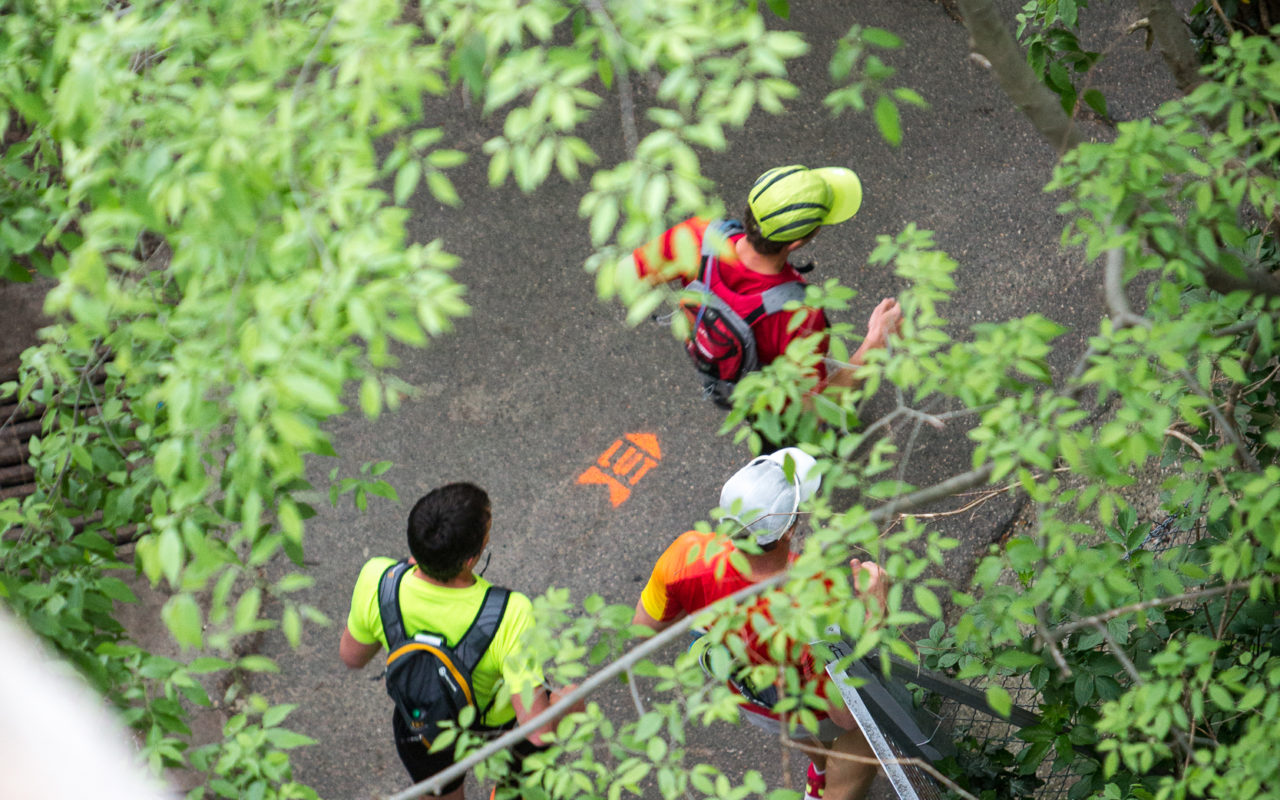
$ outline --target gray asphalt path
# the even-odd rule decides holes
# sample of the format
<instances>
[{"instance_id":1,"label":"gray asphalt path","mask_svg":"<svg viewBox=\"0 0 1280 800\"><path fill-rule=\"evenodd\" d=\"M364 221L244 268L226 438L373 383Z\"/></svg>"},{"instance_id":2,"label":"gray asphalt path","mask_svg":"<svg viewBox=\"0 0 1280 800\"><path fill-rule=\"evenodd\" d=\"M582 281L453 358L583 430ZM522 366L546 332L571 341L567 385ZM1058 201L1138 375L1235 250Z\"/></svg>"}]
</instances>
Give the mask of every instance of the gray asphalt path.
<instances>
[{"instance_id":1,"label":"gray asphalt path","mask_svg":"<svg viewBox=\"0 0 1280 800\"><path fill-rule=\"evenodd\" d=\"M575 214L582 187L554 178L533 197L486 186L484 160L477 158L454 177L465 204L449 210L423 194L414 200L413 233L423 241L438 237L464 260L456 275L467 287L473 315L423 351L403 351L401 376L421 391L396 414L370 423L354 413L333 427L343 473L353 474L362 462L389 459L397 465L384 476L399 490L400 504L375 500L366 514L325 505L308 526L307 552L317 583L309 598L338 623L329 631L310 630L296 653L269 636L264 647L284 665L283 674L258 682L276 701L300 703L290 722L323 742L295 753L296 775L329 798L362 798L408 785L389 738L390 705L372 667L352 675L337 661L336 647L355 575L366 557L404 553L404 516L418 495L444 482L469 479L487 488L494 502L493 557L487 577L533 595L553 586L568 587L576 601L597 592L611 602L634 604L651 565L668 543L715 506L721 482L750 456L744 447L716 435L723 413L700 399L695 378L677 343L658 326L625 327L622 309L600 304L581 265L590 250L585 225ZM901 288L896 277L864 265L876 235L898 233L909 221L936 232L938 243L960 261L959 287L946 312L958 337L972 324L1038 311L1071 327L1065 349L1078 354L1100 313L1096 267L1060 250L1056 199L1042 193L1054 156L968 54L965 30L928 0L794 1L792 23L810 36L814 51L792 73L804 91L783 118L762 118L732 137L730 150L704 160L731 208L737 208L755 175L774 164L846 165L858 170L866 189L863 209L856 218L823 234L812 247L819 280L834 275L859 290L850 317L860 327L877 301ZM832 118L822 105L833 35L855 23L893 29L908 41L904 51L888 59L932 107L904 113L905 143L896 151L884 144L867 115ZM1111 102L1121 119L1148 112L1173 89L1139 39L1119 37L1095 80L1104 90L1129 83ZM691 734L691 757L715 762L732 773L756 767L776 786L783 775L777 746L753 731L720 725ZM969 468L969 448L960 430L921 436L911 457L910 479L922 485ZM1011 512L1008 503L992 502L971 515L948 518L941 526L964 541L948 577L964 581L969 562ZM445 123L474 155L495 126L454 98L438 105ZM605 484L581 484L578 478L619 442L606 464L631 478L646 470L616 506ZM620 156L616 106L605 105L585 133L607 160ZM620 685L599 700L621 718L634 712ZM805 758L791 758L792 785L802 782ZM1118 8L1110 28L1118 36L1131 20ZM1106 137L1106 128L1094 125L1087 135ZM1010 21L1019 3L1006 1ZM317 464L317 479L332 465Z\"/></svg>"}]
</instances>

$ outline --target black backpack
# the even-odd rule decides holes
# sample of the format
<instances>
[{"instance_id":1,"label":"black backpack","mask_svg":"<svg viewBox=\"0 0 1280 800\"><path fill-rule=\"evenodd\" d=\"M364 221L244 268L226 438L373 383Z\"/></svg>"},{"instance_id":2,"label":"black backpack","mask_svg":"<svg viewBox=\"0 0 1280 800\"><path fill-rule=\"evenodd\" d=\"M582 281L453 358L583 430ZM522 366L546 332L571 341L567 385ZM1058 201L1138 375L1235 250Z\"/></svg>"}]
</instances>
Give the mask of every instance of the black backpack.
<instances>
[{"instance_id":1,"label":"black backpack","mask_svg":"<svg viewBox=\"0 0 1280 800\"><path fill-rule=\"evenodd\" d=\"M686 350L703 380L704 396L727 409L736 382L745 374L759 368L756 340L751 327L766 315L781 311L788 301L804 299L805 289L803 282L794 281L778 285L761 294L749 295L730 291L718 278L719 248L732 235L745 230L739 220L720 219L709 223L703 235L698 279L688 284L679 304L689 320L689 337Z\"/></svg>"},{"instance_id":2,"label":"black backpack","mask_svg":"<svg viewBox=\"0 0 1280 800\"><path fill-rule=\"evenodd\" d=\"M505 612L510 592L502 587L490 587L472 624L455 646L450 647L444 636L425 631L407 637L398 599L400 583L413 566L404 560L387 568L379 583L379 609L389 651L385 675L387 692L395 703L396 709L414 737L428 747L441 729L441 722L457 721L463 708L476 706L471 674L492 642ZM482 709L477 708L475 722L479 722L492 703Z\"/></svg>"}]
</instances>

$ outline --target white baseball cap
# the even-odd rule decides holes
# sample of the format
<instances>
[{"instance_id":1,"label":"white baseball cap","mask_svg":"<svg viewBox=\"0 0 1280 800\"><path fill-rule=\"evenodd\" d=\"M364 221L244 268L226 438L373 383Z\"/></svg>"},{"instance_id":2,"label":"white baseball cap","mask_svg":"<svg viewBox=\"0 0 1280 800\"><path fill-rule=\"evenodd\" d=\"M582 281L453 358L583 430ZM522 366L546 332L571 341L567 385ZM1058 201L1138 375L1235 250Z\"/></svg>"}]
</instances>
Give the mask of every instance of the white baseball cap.
<instances>
[{"instance_id":1,"label":"white baseball cap","mask_svg":"<svg viewBox=\"0 0 1280 800\"><path fill-rule=\"evenodd\" d=\"M743 525L743 533L753 533L757 544L763 546L777 541L797 521L799 505L814 495L821 484L821 476L815 473L815 459L798 448L788 447L769 455L757 457L734 474L723 486L719 506L727 512L721 519L732 519Z\"/></svg>"}]
</instances>

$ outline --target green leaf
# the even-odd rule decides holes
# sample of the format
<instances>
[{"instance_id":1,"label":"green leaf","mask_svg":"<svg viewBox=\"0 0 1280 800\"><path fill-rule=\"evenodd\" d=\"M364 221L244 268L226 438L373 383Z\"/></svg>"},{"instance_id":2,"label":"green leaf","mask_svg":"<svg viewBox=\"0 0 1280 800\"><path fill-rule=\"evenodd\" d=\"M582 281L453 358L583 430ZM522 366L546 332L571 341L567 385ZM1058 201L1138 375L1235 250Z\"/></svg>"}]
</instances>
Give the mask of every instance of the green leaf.
<instances>
[{"instance_id":1,"label":"green leaf","mask_svg":"<svg viewBox=\"0 0 1280 800\"><path fill-rule=\"evenodd\" d=\"M204 656L195 659L187 665L187 669L192 673L201 674L220 671L233 667L231 663L220 658Z\"/></svg>"},{"instance_id":2,"label":"green leaf","mask_svg":"<svg viewBox=\"0 0 1280 800\"><path fill-rule=\"evenodd\" d=\"M1009 693L1004 687L997 684L990 684L986 690L986 699L989 706L996 715L1007 718L1009 717L1012 709L1012 699Z\"/></svg>"},{"instance_id":3,"label":"green leaf","mask_svg":"<svg viewBox=\"0 0 1280 800\"><path fill-rule=\"evenodd\" d=\"M234 630L238 633L247 633L256 629L261 602L261 590L255 586L244 593L236 605L234 615Z\"/></svg>"},{"instance_id":4,"label":"green leaf","mask_svg":"<svg viewBox=\"0 0 1280 800\"><path fill-rule=\"evenodd\" d=\"M443 172L433 172L427 174L427 182L429 190L435 198L446 205L456 207L462 204L452 182Z\"/></svg>"},{"instance_id":5,"label":"green leaf","mask_svg":"<svg viewBox=\"0 0 1280 800\"><path fill-rule=\"evenodd\" d=\"M382 408L382 397L381 386L374 377L368 376L362 381L359 394L359 400L362 410L369 419L377 419L380 415Z\"/></svg>"},{"instance_id":6,"label":"green leaf","mask_svg":"<svg viewBox=\"0 0 1280 800\"><path fill-rule=\"evenodd\" d=\"M161 609L162 618L179 645L183 647L200 648L203 643L203 618L196 600L190 593L180 593L170 598Z\"/></svg>"},{"instance_id":7,"label":"green leaf","mask_svg":"<svg viewBox=\"0 0 1280 800\"><path fill-rule=\"evenodd\" d=\"M271 728L266 731L266 739L272 746L284 750L293 749L298 747L316 745L316 740L304 735L289 730L278 728Z\"/></svg>"},{"instance_id":8,"label":"green leaf","mask_svg":"<svg viewBox=\"0 0 1280 800\"><path fill-rule=\"evenodd\" d=\"M893 90L893 94L896 99L919 108L928 108L928 102L916 91L906 87L898 87Z\"/></svg>"},{"instance_id":9,"label":"green leaf","mask_svg":"<svg viewBox=\"0 0 1280 800\"><path fill-rule=\"evenodd\" d=\"M883 49L896 49L901 47L902 43L902 39L891 32L883 29L872 27L867 27L862 32L862 41Z\"/></svg>"},{"instance_id":10,"label":"green leaf","mask_svg":"<svg viewBox=\"0 0 1280 800\"><path fill-rule=\"evenodd\" d=\"M159 565L170 584L176 587L179 583L185 556L185 549L178 531L173 528L168 528L161 533L158 539L156 551Z\"/></svg>"},{"instance_id":11,"label":"green leaf","mask_svg":"<svg viewBox=\"0 0 1280 800\"><path fill-rule=\"evenodd\" d=\"M263 714L262 723L263 727L268 728L278 726L297 706L294 704L282 704L271 707Z\"/></svg>"},{"instance_id":12,"label":"green leaf","mask_svg":"<svg viewBox=\"0 0 1280 800\"><path fill-rule=\"evenodd\" d=\"M927 616L940 619L942 615L942 610L941 605L934 593L923 585L916 585L913 589L913 596L916 604L920 611Z\"/></svg>"},{"instance_id":13,"label":"green leaf","mask_svg":"<svg viewBox=\"0 0 1280 800\"><path fill-rule=\"evenodd\" d=\"M262 655L249 655L241 658L236 664L237 667L251 672L279 672L279 668L272 659Z\"/></svg>"},{"instance_id":14,"label":"green leaf","mask_svg":"<svg viewBox=\"0 0 1280 800\"><path fill-rule=\"evenodd\" d=\"M137 602L137 597L127 584L116 578L107 576L100 579L98 586L101 591L108 597L116 601L132 603Z\"/></svg>"},{"instance_id":15,"label":"green leaf","mask_svg":"<svg viewBox=\"0 0 1280 800\"><path fill-rule=\"evenodd\" d=\"M769 8L774 14L783 19L789 19L790 9L789 4L789 0L767 0L767 4Z\"/></svg>"},{"instance_id":16,"label":"green leaf","mask_svg":"<svg viewBox=\"0 0 1280 800\"><path fill-rule=\"evenodd\" d=\"M886 142L895 147L901 144L902 136L899 111L896 105L888 95L882 95L877 99L874 109L874 118L882 136Z\"/></svg>"},{"instance_id":17,"label":"green leaf","mask_svg":"<svg viewBox=\"0 0 1280 800\"><path fill-rule=\"evenodd\" d=\"M421 178L422 166L418 160L411 159L398 169L395 180L393 195L396 205L403 205L416 189Z\"/></svg>"},{"instance_id":18,"label":"green leaf","mask_svg":"<svg viewBox=\"0 0 1280 800\"><path fill-rule=\"evenodd\" d=\"M1076 676L1074 688L1074 696L1077 704L1082 707L1087 707L1094 696L1094 676L1086 671Z\"/></svg>"},{"instance_id":19,"label":"green leaf","mask_svg":"<svg viewBox=\"0 0 1280 800\"><path fill-rule=\"evenodd\" d=\"M437 149L428 154L426 161L432 167L439 169L444 169L459 166L465 163L468 158L466 153L462 151L451 149Z\"/></svg>"},{"instance_id":20,"label":"green leaf","mask_svg":"<svg viewBox=\"0 0 1280 800\"><path fill-rule=\"evenodd\" d=\"M1102 92L1096 89L1089 89L1084 92L1082 98L1085 103L1100 116L1106 118L1109 116L1105 97Z\"/></svg>"}]
</instances>

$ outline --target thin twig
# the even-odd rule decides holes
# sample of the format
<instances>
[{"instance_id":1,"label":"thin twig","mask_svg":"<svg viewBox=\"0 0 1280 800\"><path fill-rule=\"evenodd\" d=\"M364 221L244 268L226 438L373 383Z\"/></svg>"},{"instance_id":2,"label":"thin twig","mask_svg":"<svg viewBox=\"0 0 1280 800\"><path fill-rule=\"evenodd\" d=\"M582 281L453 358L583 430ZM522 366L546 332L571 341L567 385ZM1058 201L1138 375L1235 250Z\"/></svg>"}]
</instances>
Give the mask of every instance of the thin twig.
<instances>
[{"instance_id":1,"label":"thin twig","mask_svg":"<svg viewBox=\"0 0 1280 800\"><path fill-rule=\"evenodd\" d=\"M639 693L634 673L632 669L628 667L625 672L627 683L634 703L639 716L643 716L646 712L643 701Z\"/></svg>"},{"instance_id":2,"label":"thin twig","mask_svg":"<svg viewBox=\"0 0 1280 800\"><path fill-rule=\"evenodd\" d=\"M1060 640L1074 631L1127 614L1186 601L1212 597L1250 586L1252 581L1237 581L1225 585L1183 593L1176 595L1152 599L1127 605L1085 618L1058 626L1048 633L1055 641ZM1264 576L1272 585L1280 581L1280 575Z\"/></svg>"},{"instance_id":3,"label":"thin twig","mask_svg":"<svg viewBox=\"0 0 1280 800\"><path fill-rule=\"evenodd\" d=\"M906 415L907 409L904 405L900 405L892 411L881 417L863 430L862 435L864 441L869 438L871 434L883 427L887 426L900 417Z\"/></svg>"},{"instance_id":4,"label":"thin twig","mask_svg":"<svg viewBox=\"0 0 1280 800\"><path fill-rule=\"evenodd\" d=\"M1221 336L1236 335L1256 328L1262 317L1258 316L1244 320L1209 331L1212 336Z\"/></svg>"},{"instance_id":5,"label":"thin twig","mask_svg":"<svg viewBox=\"0 0 1280 800\"><path fill-rule=\"evenodd\" d=\"M978 496L976 499L959 508L944 512L914 513L907 513L899 514L898 517L909 517L919 519L925 519L938 518L960 514L984 503L1001 494L1020 488L1021 484L1017 483L1012 483L1003 487L984 491L979 493L956 493L956 496ZM1072 471L1070 467L1057 467L1050 471L1054 473L1064 473ZM1042 474L1035 474L1033 478L1041 478Z\"/></svg>"},{"instance_id":6,"label":"thin twig","mask_svg":"<svg viewBox=\"0 0 1280 800\"><path fill-rule=\"evenodd\" d=\"M1095 622L1093 626L1103 638L1112 653L1125 669L1135 686L1141 686L1145 683L1133 662L1126 654L1112 635L1108 627L1101 622Z\"/></svg>"},{"instance_id":7,"label":"thin twig","mask_svg":"<svg viewBox=\"0 0 1280 800\"><path fill-rule=\"evenodd\" d=\"M1241 465L1254 472L1260 471L1261 468L1257 460L1244 444L1235 428L1223 415L1221 410L1211 396L1204 390L1187 370L1183 369L1177 373L1194 393L1206 401L1208 411L1214 418L1223 434L1235 447L1236 456Z\"/></svg>"},{"instance_id":8,"label":"thin twig","mask_svg":"<svg viewBox=\"0 0 1280 800\"><path fill-rule=\"evenodd\" d=\"M1218 0L1211 0L1212 5L1219 17L1220 17L1225 29L1229 35L1234 33L1234 28L1229 18L1225 13Z\"/></svg>"},{"instance_id":9,"label":"thin twig","mask_svg":"<svg viewBox=\"0 0 1280 800\"><path fill-rule=\"evenodd\" d=\"M1107 626L1101 622L1094 622L1093 626L1103 638L1111 653L1121 664L1136 686L1141 686L1145 683L1134 664L1111 634ZM1185 756L1191 753L1194 748L1187 733L1176 728L1170 729Z\"/></svg>"},{"instance_id":10,"label":"thin twig","mask_svg":"<svg viewBox=\"0 0 1280 800\"><path fill-rule=\"evenodd\" d=\"M933 486L918 490L894 501L878 507L870 512L869 517L870 521L878 525L882 524L896 513L900 513L903 509L917 507L954 494L986 483L995 469L995 463L989 463L983 466L962 474L954 476Z\"/></svg>"},{"instance_id":11,"label":"thin twig","mask_svg":"<svg viewBox=\"0 0 1280 800\"><path fill-rule=\"evenodd\" d=\"M905 445L901 453L902 453L898 467L896 479L899 485L903 484L907 467L910 462L913 448L923 422L918 416L912 426Z\"/></svg>"},{"instance_id":12,"label":"thin twig","mask_svg":"<svg viewBox=\"0 0 1280 800\"><path fill-rule=\"evenodd\" d=\"M1043 610L1039 605L1035 609L1037 633L1042 644L1049 649L1052 658L1059 669L1060 676L1064 681L1070 678L1072 672L1047 626Z\"/></svg>"},{"instance_id":13,"label":"thin twig","mask_svg":"<svg viewBox=\"0 0 1280 800\"><path fill-rule=\"evenodd\" d=\"M1203 461L1206 455L1204 450L1201 446L1188 436L1172 427L1165 429L1165 435L1177 439L1192 448ZM1228 487L1224 476L1220 470L1215 468L1213 472L1219 485L1224 490L1224 495L1232 507L1236 508L1237 504Z\"/></svg>"}]
</instances>

